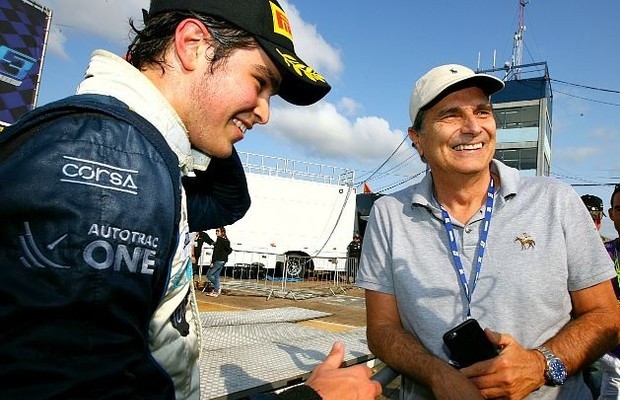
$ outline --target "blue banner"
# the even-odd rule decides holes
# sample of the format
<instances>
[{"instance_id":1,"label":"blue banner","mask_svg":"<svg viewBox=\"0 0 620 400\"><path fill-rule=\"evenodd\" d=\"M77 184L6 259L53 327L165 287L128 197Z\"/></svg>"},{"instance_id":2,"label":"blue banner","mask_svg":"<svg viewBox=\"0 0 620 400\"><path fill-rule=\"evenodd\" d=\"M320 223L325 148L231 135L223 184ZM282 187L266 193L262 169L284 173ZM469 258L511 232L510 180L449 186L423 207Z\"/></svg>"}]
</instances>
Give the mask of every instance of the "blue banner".
<instances>
[{"instance_id":1,"label":"blue banner","mask_svg":"<svg viewBox=\"0 0 620 400\"><path fill-rule=\"evenodd\" d=\"M36 102L36 96L38 89L44 49L47 38L48 23L51 17L51 11L31 1L17 0L0 0L0 124L5 125L12 124L22 115L33 108Z\"/></svg>"}]
</instances>

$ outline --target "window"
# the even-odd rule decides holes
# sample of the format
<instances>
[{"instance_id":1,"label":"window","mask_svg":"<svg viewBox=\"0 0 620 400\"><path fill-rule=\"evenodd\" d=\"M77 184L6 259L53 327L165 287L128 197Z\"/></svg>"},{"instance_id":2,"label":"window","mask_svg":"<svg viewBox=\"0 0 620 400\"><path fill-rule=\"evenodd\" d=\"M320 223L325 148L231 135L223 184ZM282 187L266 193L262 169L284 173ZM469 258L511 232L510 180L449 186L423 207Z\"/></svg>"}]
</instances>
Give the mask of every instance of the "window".
<instances>
[{"instance_id":1,"label":"window","mask_svg":"<svg viewBox=\"0 0 620 400\"><path fill-rule=\"evenodd\" d=\"M537 153L537 149L532 147L533 148L509 149L497 149L494 158L501 161L508 166L521 170L536 170Z\"/></svg>"},{"instance_id":2,"label":"window","mask_svg":"<svg viewBox=\"0 0 620 400\"><path fill-rule=\"evenodd\" d=\"M494 112L498 130L499 129L508 129L532 127L537 127L539 120L539 106L525 106L523 107L516 107L497 109Z\"/></svg>"}]
</instances>

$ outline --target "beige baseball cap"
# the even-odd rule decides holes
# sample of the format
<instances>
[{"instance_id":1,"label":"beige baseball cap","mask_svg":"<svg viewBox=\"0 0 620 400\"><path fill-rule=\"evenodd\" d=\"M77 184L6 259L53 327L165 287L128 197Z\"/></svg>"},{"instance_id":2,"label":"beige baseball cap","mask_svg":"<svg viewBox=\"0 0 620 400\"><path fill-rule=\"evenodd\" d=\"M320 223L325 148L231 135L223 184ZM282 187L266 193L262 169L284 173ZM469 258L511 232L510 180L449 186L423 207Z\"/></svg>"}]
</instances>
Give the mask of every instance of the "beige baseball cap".
<instances>
[{"instance_id":1,"label":"beige baseball cap","mask_svg":"<svg viewBox=\"0 0 620 400\"><path fill-rule=\"evenodd\" d=\"M476 73L472 70L464 66L456 64L447 64L433 68L420 78L416 83L413 89L410 101L409 112L412 124L414 124L418 113L421 109L437 98L449 88L456 84L471 80L471 85L482 89L488 95L495 93L504 88L505 84L502 80L494 76L480 73Z\"/></svg>"}]
</instances>

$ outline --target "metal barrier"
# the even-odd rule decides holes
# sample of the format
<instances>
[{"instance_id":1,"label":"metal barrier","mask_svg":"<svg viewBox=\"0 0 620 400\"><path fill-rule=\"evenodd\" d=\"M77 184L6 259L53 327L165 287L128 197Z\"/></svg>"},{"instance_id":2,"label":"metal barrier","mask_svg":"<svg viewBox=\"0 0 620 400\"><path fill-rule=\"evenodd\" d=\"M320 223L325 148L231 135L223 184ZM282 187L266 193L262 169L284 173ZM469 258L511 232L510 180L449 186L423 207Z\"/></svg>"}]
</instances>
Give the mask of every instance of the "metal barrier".
<instances>
[{"instance_id":1,"label":"metal barrier","mask_svg":"<svg viewBox=\"0 0 620 400\"><path fill-rule=\"evenodd\" d=\"M390 367L385 365L371 376L371 380L377 381L384 388L387 386L401 375L396 371Z\"/></svg>"},{"instance_id":2,"label":"metal barrier","mask_svg":"<svg viewBox=\"0 0 620 400\"><path fill-rule=\"evenodd\" d=\"M285 256L273 253L260 252L234 251L221 273L221 282L225 287L239 289L243 288L256 292L264 293L267 298L276 297L284 298L289 297L296 299L347 293L349 289L356 288L355 279L359 266L359 259L354 257L310 257L295 255ZM204 291L209 289L210 285L203 276L199 274L198 281L203 284L196 286ZM197 264L207 267L201 259Z\"/></svg>"}]
</instances>

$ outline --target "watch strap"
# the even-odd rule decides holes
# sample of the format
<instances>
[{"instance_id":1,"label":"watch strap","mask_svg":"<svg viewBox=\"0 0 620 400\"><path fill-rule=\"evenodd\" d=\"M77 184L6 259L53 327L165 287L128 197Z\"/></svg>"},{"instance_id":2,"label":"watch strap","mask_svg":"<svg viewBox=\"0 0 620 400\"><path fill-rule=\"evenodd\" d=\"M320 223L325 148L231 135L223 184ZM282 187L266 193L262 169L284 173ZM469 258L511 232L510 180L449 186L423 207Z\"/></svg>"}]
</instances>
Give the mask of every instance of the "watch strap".
<instances>
[{"instance_id":1,"label":"watch strap","mask_svg":"<svg viewBox=\"0 0 620 400\"><path fill-rule=\"evenodd\" d=\"M555 385L553 386L561 385L565 382L566 378L566 369L563 362L545 346L539 346L535 349L539 352L544 356L546 365L545 366L544 376L548 384ZM554 370L556 373L551 373L553 372L549 370L552 364L554 365ZM559 366L560 377L556 377L557 372L556 370Z\"/></svg>"},{"instance_id":2,"label":"watch strap","mask_svg":"<svg viewBox=\"0 0 620 400\"><path fill-rule=\"evenodd\" d=\"M541 353L544 357L546 362L550 361L553 358L555 358L555 356L549 349L544 346L541 345L541 346L536 347L535 351L536 350Z\"/></svg>"}]
</instances>

